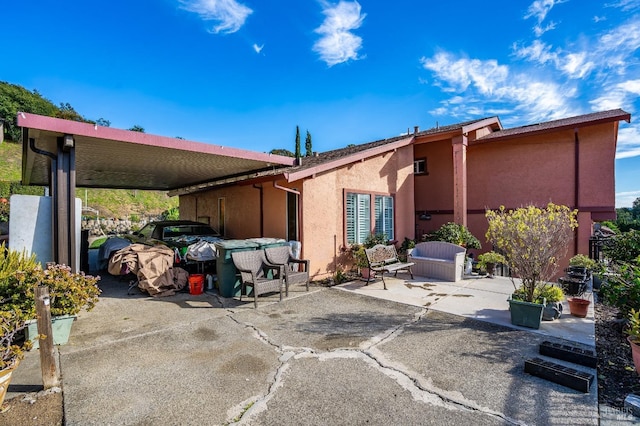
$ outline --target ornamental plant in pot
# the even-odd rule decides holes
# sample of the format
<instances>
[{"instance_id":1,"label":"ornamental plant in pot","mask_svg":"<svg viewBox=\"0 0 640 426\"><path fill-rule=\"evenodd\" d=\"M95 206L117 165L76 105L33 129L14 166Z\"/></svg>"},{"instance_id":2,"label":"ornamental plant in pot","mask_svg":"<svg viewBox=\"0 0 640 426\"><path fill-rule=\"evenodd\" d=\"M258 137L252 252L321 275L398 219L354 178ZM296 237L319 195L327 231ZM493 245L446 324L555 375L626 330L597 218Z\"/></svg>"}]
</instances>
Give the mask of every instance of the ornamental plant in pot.
<instances>
[{"instance_id":1,"label":"ornamental plant in pot","mask_svg":"<svg viewBox=\"0 0 640 426\"><path fill-rule=\"evenodd\" d=\"M571 210L565 206L549 203L544 209L531 205L507 211L503 205L498 211L487 210L486 215L489 224L486 237L496 249L503 253L512 273L511 279L516 291L509 300L512 320L513 324L533 328L539 328L543 313L544 304L537 303L536 297L556 273L559 267L558 260L566 254L574 230L577 226L577 210Z\"/></svg>"},{"instance_id":2,"label":"ornamental plant in pot","mask_svg":"<svg viewBox=\"0 0 640 426\"><path fill-rule=\"evenodd\" d=\"M0 298L4 301L2 309L22 311L23 318L28 320L25 333L28 340L33 340L34 346L38 347L37 335L35 299L35 286L44 285L48 287L51 300L50 306L54 333L54 344L65 344L72 323L78 313L84 309L91 310L97 302L100 291L97 283L100 278L86 275L82 272L78 273L72 272L70 267L49 263L44 270L36 260L34 255L28 256L24 253L8 250L0 245ZM60 337L55 333L61 331Z\"/></svg>"},{"instance_id":3,"label":"ornamental plant in pot","mask_svg":"<svg viewBox=\"0 0 640 426\"><path fill-rule=\"evenodd\" d=\"M101 277L86 275L82 272L74 273L69 266L52 263L48 263L45 270L39 267L28 277L18 274L20 280L30 285L23 287L28 298L34 301L34 282L48 287L51 300L51 306L52 324L54 344L67 344L72 324L80 310L90 311L98 301L98 297L101 291L97 284ZM35 320L30 320L27 325L27 338L33 340L34 347L38 347L37 332L37 326Z\"/></svg>"},{"instance_id":4,"label":"ornamental plant in pot","mask_svg":"<svg viewBox=\"0 0 640 426\"><path fill-rule=\"evenodd\" d=\"M478 256L478 267L483 270L487 272L487 278L493 278L493 273L497 264L505 264L506 260L503 255L494 251L488 251L490 252L483 253Z\"/></svg>"},{"instance_id":5,"label":"ornamental plant in pot","mask_svg":"<svg viewBox=\"0 0 640 426\"><path fill-rule=\"evenodd\" d=\"M22 343L16 343L17 334L25 327L25 322L23 313L19 310L5 310L5 304L0 311L0 408L3 403L13 374L24 355L24 351L31 349L31 341L25 341Z\"/></svg>"},{"instance_id":6,"label":"ornamental plant in pot","mask_svg":"<svg viewBox=\"0 0 640 426\"><path fill-rule=\"evenodd\" d=\"M624 331L629 335L627 339L631 347L632 352L632 356L635 368L637 373L640 373L640 310L631 309L628 315L628 328Z\"/></svg>"}]
</instances>

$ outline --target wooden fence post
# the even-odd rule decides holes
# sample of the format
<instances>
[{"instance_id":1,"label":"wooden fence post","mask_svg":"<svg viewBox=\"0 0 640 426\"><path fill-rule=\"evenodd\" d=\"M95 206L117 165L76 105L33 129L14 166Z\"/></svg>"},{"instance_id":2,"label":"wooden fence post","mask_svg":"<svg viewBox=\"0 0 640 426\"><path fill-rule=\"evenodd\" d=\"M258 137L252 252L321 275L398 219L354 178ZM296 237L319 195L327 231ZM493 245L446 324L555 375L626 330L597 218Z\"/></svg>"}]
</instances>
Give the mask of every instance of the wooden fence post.
<instances>
[{"instance_id":1,"label":"wooden fence post","mask_svg":"<svg viewBox=\"0 0 640 426\"><path fill-rule=\"evenodd\" d=\"M42 377L44 389L60 386L59 373L55 357L50 307L50 298L47 286L37 286L35 289L35 296L38 334L43 334L47 337L39 341L39 348Z\"/></svg>"}]
</instances>

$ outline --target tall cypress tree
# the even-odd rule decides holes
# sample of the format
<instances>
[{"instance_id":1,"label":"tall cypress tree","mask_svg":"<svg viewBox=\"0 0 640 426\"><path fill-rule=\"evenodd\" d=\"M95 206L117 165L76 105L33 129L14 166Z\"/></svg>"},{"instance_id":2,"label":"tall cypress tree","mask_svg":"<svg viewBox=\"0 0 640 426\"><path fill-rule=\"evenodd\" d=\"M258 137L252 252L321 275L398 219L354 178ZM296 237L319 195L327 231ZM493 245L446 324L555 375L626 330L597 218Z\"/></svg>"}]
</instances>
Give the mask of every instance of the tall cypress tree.
<instances>
[{"instance_id":1,"label":"tall cypress tree","mask_svg":"<svg viewBox=\"0 0 640 426\"><path fill-rule=\"evenodd\" d=\"M301 156L301 144L300 137L299 126L296 126L296 130L295 147L295 156L296 158L300 158Z\"/></svg>"},{"instance_id":2,"label":"tall cypress tree","mask_svg":"<svg viewBox=\"0 0 640 426\"><path fill-rule=\"evenodd\" d=\"M306 155L307 157L311 157L313 155L312 148L312 138L310 133L307 129L305 145Z\"/></svg>"}]
</instances>

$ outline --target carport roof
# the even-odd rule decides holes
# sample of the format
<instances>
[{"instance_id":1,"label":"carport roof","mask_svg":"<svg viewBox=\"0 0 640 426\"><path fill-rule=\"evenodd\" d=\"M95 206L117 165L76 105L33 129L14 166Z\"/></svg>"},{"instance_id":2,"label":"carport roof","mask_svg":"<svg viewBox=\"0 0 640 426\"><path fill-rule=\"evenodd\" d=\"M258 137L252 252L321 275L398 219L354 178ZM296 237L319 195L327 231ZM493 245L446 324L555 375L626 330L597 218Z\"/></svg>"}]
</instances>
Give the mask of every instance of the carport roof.
<instances>
[{"instance_id":1,"label":"carport roof","mask_svg":"<svg viewBox=\"0 0 640 426\"><path fill-rule=\"evenodd\" d=\"M17 124L23 128L24 139L23 148L22 183L28 185L49 185L51 160L47 155L35 152L30 146L31 140L37 150L47 151L55 155L57 151L58 138L70 135L74 137L76 182L77 187L159 190L171 190L223 178L255 173L277 167L294 165L295 159L288 157L178 139L66 120L26 113L18 113Z\"/></svg>"}]
</instances>

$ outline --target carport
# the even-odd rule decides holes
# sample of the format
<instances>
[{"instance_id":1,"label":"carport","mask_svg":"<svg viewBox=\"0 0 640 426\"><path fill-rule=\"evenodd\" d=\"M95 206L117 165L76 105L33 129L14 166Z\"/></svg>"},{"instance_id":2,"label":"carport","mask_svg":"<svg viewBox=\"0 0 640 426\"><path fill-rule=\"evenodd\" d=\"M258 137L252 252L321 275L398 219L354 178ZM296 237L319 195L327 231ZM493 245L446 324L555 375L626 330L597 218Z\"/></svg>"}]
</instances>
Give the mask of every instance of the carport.
<instances>
[{"instance_id":1,"label":"carport","mask_svg":"<svg viewBox=\"0 0 640 426\"><path fill-rule=\"evenodd\" d=\"M17 117L17 123L23 130L22 184L48 186L52 202L52 252L54 262L70 265L74 270L78 270L76 255L77 251L75 235L79 231L76 227L75 188L133 189L170 191L189 186L197 186L208 182L230 180L282 166L291 166L296 162L293 158L167 137L20 112Z\"/></svg>"}]
</instances>

